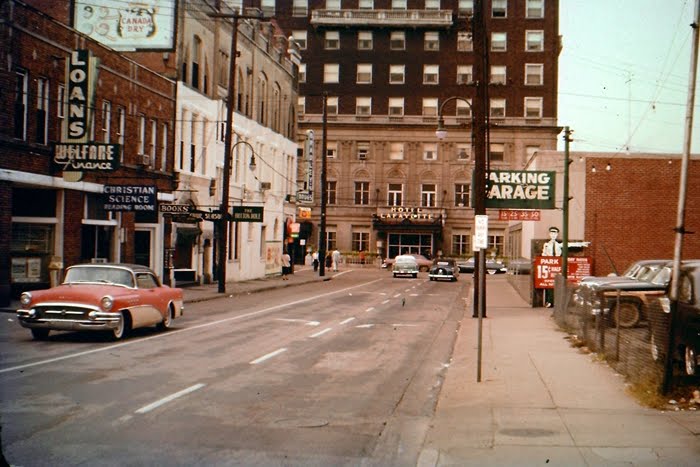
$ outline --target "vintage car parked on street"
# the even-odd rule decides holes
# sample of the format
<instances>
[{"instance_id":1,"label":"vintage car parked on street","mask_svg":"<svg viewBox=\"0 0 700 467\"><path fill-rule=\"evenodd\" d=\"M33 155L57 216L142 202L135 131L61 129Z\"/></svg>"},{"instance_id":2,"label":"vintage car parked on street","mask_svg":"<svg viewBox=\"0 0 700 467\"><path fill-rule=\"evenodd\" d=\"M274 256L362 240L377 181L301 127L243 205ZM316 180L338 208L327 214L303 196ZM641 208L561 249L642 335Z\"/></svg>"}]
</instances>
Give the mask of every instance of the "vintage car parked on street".
<instances>
[{"instance_id":1,"label":"vintage car parked on street","mask_svg":"<svg viewBox=\"0 0 700 467\"><path fill-rule=\"evenodd\" d=\"M436 280L445 280L456 281L459 275L459 269L453 259L444 259L440 258L435 260L429 271L429 278L431 281Z\"/></svg>"},{"instance_id":2,"label":"vintage car parked on street","mask_svg":"<svg viewBox=\"0 0 700 467\"><path fill-rule=\"evenodd\" d=\"M685 373L690 376L698 375L698 367L700 360L700 261L682 263L679 285L679 292L673 329L670 329L670 323L671 301L668 295L660 296L650 304L648 309L650 328L650 341L652 358L656 361L664 361L667 355L669 340L669 331L673 334L673 341L671 345L673 361L682 361Z\"/></svg>"},{"instance_id":3,"label":"vintage car parked on street","mask_svg":"<svg viewBox=\"0 0 700 467\"><path fill-rule=\"evenodd\" d=\"M433 264L431 260L422 255L418 254L406 254L404 255L397 255L397 257L392 259L388 258L384 260L382 264L382 268L386 268L391 269L391 268L395 261L399 256L412 256L416 261L418 265L420 271L424 271L427 272Z\"/></svg>"},{"instance_id":4,"label":"vintage car parked on street","mask_svg":"<svg viewBox=\"0 0 700 467\"><path fill-rule=\"evenodd\" d=\"M181 289L162 285L155 273L145 266L132 264L84 264L72 266L66 269L64 283L49 289L22 293L20 297L21 308L16 313L21 326L29 329L36 340L46 339L51 330L70 331L110 331L116 340L126 336L131 329L154 326L164 330L170 327L173 319L180 317L183 312L183 293Z\"/></svg>"},{"instance_id":5,"label":"vintage car parked on street","mask_svg":"<svg viewBox=\"0 0 700 467\"><path fill-rule=\"evenodd\" d=\"M392 266L392 273L394 278L401 276L410 276L414 278L417 278L419 270L419 266L414 256L415 255L399 255L394 258Z\"/></svg>"},{"instance_id":6,"label":"vintage car parked on street","mask_svg":"<svg viewBox=\"0 0 700 467\"><path fill-rule=\"evenodd\" d=\"M501 262L490 258L486 258L485 265L486 263L486 273L491 274L502 274L507 273L507 267ZM473 273L475 269L475 257L471 257L467 260L458 260L457 263L460 272L467 273Z\"/></svg>"}]
</instances>

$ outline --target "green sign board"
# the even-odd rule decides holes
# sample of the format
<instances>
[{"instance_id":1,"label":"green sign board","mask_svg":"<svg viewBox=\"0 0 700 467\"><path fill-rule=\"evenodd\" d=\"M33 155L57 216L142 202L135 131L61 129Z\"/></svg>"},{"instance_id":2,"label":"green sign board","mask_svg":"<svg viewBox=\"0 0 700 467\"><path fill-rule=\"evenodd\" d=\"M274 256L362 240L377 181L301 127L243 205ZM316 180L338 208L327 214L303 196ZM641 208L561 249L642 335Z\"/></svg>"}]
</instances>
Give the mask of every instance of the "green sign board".
<instances>
[{"instance_id":1,"label":"green sign board","mask_svg":"<svg viewBox=\"0 0 700 467\"><path fill-rule=\"evenodd\" d=\"M263 222L263 214L264 210L262 206L232 206L233 214L232 220L235 222Z\"/></svg>"},{"instance_id":2,"label":"green sign board","mask_svg":"<svg viewBox=\"0 0 700 467\"><path fill-rule=\"evenodd\" d=\"M486 195L485 208L513 209L555 209L555 183L556 171L528 171L506 170L493 170L488 173L486 184Z\"/></svg>"}]
</instances>

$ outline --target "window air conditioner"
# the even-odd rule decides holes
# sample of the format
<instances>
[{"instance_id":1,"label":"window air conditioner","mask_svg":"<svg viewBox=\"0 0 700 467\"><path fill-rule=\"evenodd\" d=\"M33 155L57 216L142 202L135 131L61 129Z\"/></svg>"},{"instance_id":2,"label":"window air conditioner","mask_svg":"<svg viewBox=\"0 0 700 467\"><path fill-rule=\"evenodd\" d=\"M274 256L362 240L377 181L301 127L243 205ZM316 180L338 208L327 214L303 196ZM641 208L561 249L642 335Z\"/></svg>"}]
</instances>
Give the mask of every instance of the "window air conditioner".
<instances>
[{"instance_id":1,"label":"window air conditioner","mask_svg":"<svg viewBox=\"0 0 700 467\"><path fill-rule=\"evenodd\" d=\"M271 189L271 182L260 182L261 191L262 190L267 190Z\"/></svg>"},{"instance_id":2,"label":"window air conditioner","mask_svg":"<svg viewBox=\"0 0 700 467\"><path fill-rule=\"evenodd\" d=\"M151 165L151 158L149 154L139 154L138 156L139 164L143 166L147 166L147 167Z\"/></svg>"}]
</instances>

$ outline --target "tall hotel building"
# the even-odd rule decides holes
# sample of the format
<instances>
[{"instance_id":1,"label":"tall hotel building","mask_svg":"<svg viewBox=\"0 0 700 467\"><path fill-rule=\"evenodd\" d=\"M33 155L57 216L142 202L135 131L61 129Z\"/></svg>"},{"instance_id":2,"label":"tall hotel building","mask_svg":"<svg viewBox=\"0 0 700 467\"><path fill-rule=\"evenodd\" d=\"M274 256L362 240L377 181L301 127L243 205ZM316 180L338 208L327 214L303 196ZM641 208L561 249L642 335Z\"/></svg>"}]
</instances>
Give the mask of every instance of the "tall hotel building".
<instances>
[{"instance_id":1,"label":"tall hotel building","mask_svg":"<svg viewBox=\"0 0 700 467\"><path fill-rule=\"evenodd\" d=\"M314 135L313 201L311 219L301 227L301 237L307 237L307 246L319 246L323 95L327 94L326 108L327 204L326 226L327 252L337 248L345 254L362 251L388 258L404 252L469 257L474 219L471 197L472 172L474 168L471 103L476 97L474 69L477 59L473 44L474 0L261 0L258 5L268 15L273 15L286 34L293 37L301 48L298 113L300 148L310 129ZM488 101L483 104L488 117L488 168L523 170L535 151L557 148L557 81L560 46L557 0L482 0L487 55ZM489 210L489 255L519 255L520 233L497 210ZM448 134L442 141L436 137L438 114L446 100L442 113ZM299 160L301 181L307 165Z\"/></svg>"}]
</instances>

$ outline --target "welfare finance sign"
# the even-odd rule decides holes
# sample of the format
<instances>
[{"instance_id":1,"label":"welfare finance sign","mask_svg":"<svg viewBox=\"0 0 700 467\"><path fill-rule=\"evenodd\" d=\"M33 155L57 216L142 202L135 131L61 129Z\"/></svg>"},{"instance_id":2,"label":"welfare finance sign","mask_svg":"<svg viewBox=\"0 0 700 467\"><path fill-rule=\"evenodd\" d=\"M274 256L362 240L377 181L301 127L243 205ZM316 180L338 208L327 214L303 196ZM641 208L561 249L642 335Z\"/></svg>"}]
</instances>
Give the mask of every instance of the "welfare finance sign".
<instances>
[{"instance_id":1,"label":"welfare finance sign","mask_svg":"<svg viewBox=\"0 0 700 467\"><path fill-rule=\"evenodd\" d=\"M156 212L157 198L157 186L121 185L105 185L103 189L104 209L107 211L118 211L129 212L133 211L146 212Z\"/></svg>"},{"instance_id":2,"label":"welfare finance sign","mask_svg":"<svg viewBox=\"0 0 700 467\"><path fill-rule=\"evenodd\" d=\"M92 171L109 172L114 171L120 167L121 163L121 145L117 144L99 143L54 143L53 151L54 155L53 160L53 164L55 169L66 171Z\"/></svg>"},{"instance_id":3,"label":"welfare finance sign","mask_svg":"<svg viewBox=\"0 0 700 467\"><path fill-rule=\"evenodd\" d=\"M552 171L526 171L504 170L493 170L488 173L486 184L487 190L485 204L485 208L508 209L555 209L555 181L556 173Z\"/></svg>"}]
</instances>

